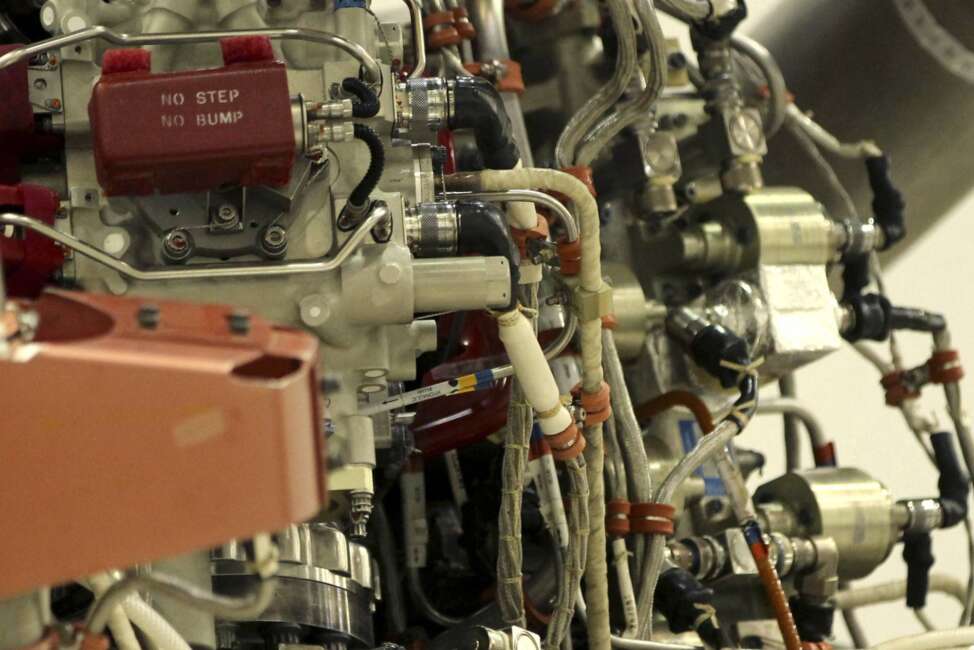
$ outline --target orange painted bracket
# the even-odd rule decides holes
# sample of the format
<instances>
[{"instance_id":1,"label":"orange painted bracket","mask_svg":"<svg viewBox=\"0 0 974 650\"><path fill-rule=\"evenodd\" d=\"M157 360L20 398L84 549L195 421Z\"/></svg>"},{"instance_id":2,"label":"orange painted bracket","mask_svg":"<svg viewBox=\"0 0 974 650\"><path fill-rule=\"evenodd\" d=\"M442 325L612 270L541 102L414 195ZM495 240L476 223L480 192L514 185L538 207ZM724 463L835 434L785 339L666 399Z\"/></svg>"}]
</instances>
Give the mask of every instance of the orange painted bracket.
<instances>
[{"instance_id":1,"label":"orange painted bracket","mask_svg":"<svg viewBox=\"0 0 974 650\"><path fill-rule=\"evenodd\" d=\"M33 342L13 342L10 356L0 359L0 447L4 468L0 475L0 505L5 533L0 538L0 554L8 559L0 576L0 598L115 567L124 567L211 546L264 531L274 531L317 514L326 498L324 444L316 374L318 341L306 333L274 326L263 319L239 314L227 307L48 290L37 300L18 304L39 314L40 324Z\"/></svg>"}]
</instances>

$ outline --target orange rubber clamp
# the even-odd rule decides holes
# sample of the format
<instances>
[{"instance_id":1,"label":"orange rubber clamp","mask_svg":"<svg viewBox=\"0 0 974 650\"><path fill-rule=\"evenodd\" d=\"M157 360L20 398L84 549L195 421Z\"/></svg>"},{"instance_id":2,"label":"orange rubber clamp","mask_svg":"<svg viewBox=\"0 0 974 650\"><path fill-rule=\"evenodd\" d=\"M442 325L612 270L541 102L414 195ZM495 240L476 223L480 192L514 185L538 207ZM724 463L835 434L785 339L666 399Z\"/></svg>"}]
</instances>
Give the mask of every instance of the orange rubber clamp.
<instances>
[{"instance_id":1,"label":"orange rubber clamp","mask_svg":"<svg viewBox=\"0 0 974 650\"><path fill-rule=\"evenodd\" d=\"M85 630L82 634L82 639L80 645L80 650L108 650L110 646L110 643L106 635L100 634L94 634Z\"/></svg>"},{"instance_id":2,"label":"orange rubber clamp","mask_svg":"<svg viewBox=\"0 0 974 650\"><path fill-rule=\"evenodd\" d=\"M905 371L893 371L883 376L880 383L885 390L885 401L888 406L897 407L901 405L906 399L915 398L920 396L919 390L907 385L904 381L905 375Z\"/></svg>"},{"instance_id":3,"label":"orange rubber clamp","mask_svg":"<svg viewBox=\"0 0 974 650\"><path fill-rule=\"evenodd\" d=\"M596 393L588 393L581 390L581 403L586 412L585 425L590 426L604 422L610 417L612 413L610 401L610 387L604 380Z\"/></svg>"},{"instance_id":4,"label":"orange rubber clamp","mask_svg":"<svg viewBox=\"0 0 974 650\"><path fill-rule=\"evenodd\" d=\"M608 314L601 317L602 325L602 329L615 330L618 325L618 320L615 314Z\"/></svg>"},{"instance_id":5,"label":"orange rubber clamp","mask_svg":"<svg viewBox=\"0 0 974 650\"><path fill-rule=\"evenodd\" d=\"M462 40L460 35L454 24L454 14L450 11L441 11L429 14L423 19L423 24L427 34L426 41L427 48L432 49L438 49L446 46L459 44Z\"/></svg>"},{"instance_id":6,"label":"orange rubber clamp","mask_svg":"<svg viewBox=\"0 0 974 650\"><path fill-rule=\"evenodd\" d=\"M509 92L521 95L525 90L521 65L516 61L509 59L497 61L503 66L504 73L502 77L493 81L496 89L501 92ZM475 76L481 76L484 69L484 64L480 62L473 62L464 64L465 69Z\"/></svg>"},{"instance_id":7,"label":"orange rubber clamp","mask_svg":"<svg viewBox=\"0 0 974 650\"><path fill-rule=\"evenodd\" d=\"M566 461L571 460L579 456L584 450L587 442L573 422L561 432L550 436L545 437L552 451L552 457L558 461Z\"/></svg>"},{"instance_id":8,"label":"orange rubber clamp","mask_svg":"<svg viewBox=\"0 0 974 650\"><path fill-rule=\"evenodd\" d=\"M939 384L959 382L964 376L964 371L959 359L959 354L957 350L950 349L935 351L927 363L927 365L931 382Z\"/></svg>"},{"instance_id":9,"label":"orange rubber clamp","mask_svg":"<svg viewBox=\"0 0 974 650\"><path fill-rule=\"evenodd\" d=\"M605 528L608 534L617 537L624 537L630 533L630 520L631 504L627 501L620 499L612 499L606 503L606 515Z\"/></svg>"},{"instance_id":10,"label":"orange rubber clamp","mask_svg":"<svg viewBox=\"0 0 974 650\"><path fill-rule=\"evenodd\" d=\"M463 7L457 7L452 10L456 28L461 37L466 40L470 40L476 37L476 29L469 19L467 9Z\"/></svg>"},{"instance_id":11,"label":"orange rubber clamp","mask_svg":"<svg viewBox=\"0 0 974 650\"><path fill-rule=\"evenodd\" d=\"M560 169L560 171L574 177L585 185L589 192L593 197L597 196L591 167L585 166L574 166ZM567 196L558 192L547 192L554 198L563 203L567 203L569 200Z\"/></svg>"},{"instance_id":12,"label":"orange rubber clamp","mask_svg":"<svg viewBox=\"0 0 974 650\"><path fill-rule=\"evenodd\" d=\"M594 180L592 168L589 166L575 166L561 169L561 171L571 175L584 183L592 196L597 196L596 190L594 184Z\"/></svg>"},{"instance_id":13,"label":"orange rubber clamp","mask_svg":"<svg viewBox=\"0 0 974 650\"><path fill-rule=\"evenodd\" d=\"M581 264L581 241L577 240L573 242L562 241L557 244L557 249L560 262L560 270L562 275L572 276L576 275L580 272Z\"/></svg>"},{"instance_id":14,"label":"orange rubber clamp","mask_svg":"<svg viewBox=\"0 0 974 650\"><path fill-rule=\"evenodd\" d=\"M642 534L658 534L668 536L674 534L674 524L675 508L669 505L656 503L635 503L631 505L630 524L632 532Z\"/></svg>"},{"instance_id":15,"label":"orange rubber clamp","mask_svg":"<svg viewBox=\"0 0 974 650\"><path fill-rule=\"evenodd\" d=\"M510 229L512 237L516 244L522 258L526 258L528 254L527 247L527 241L540 239L543 240L547 238L549 234L549 224L544 218L538 215L536 224L533 228L523 229L512 227Z\"/></svg>"}]
</instances>

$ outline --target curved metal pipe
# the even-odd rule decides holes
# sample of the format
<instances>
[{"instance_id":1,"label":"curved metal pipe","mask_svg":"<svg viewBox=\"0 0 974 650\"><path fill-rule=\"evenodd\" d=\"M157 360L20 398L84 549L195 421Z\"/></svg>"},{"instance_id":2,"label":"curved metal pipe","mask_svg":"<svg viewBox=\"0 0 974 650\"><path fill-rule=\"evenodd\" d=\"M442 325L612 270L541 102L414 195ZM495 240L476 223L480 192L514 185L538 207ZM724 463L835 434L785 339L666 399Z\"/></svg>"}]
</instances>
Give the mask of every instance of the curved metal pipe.
<instances>
[{"instance_id":1,"label":"curved metal pipe","mask_svg":"<svg viewBox=\"0 0 974 650\"><path fill-rule=\"evenodd\" d=\"M337 34L304 28L278 28L235 30L220 30L196 32L137 35L116 32L104 26L94 26L68 34L57 36L12 50L0 57L0 70L26 58L49 50L81 44L90 40L99 39L115 45L130 46L180 44L209 42L224 38L240 36L265 36L272 39L307 41L337 47L359 61L365 69L366 81L375 84L381 82L381 70L377 61L360 45Z\"/></svg>"},{"instance_id":2,"label":"curved metal pipe","mask_svg":"<svg viewBox=\"0 0 974 650\"><path fill-rule=\"evenodd\" d=\"M17 213L0 213L0 224L22 227L49 238L131 279L145 281L253 277L327 272L338 268L363 242L374 227L389 217L388 206L376 203L369 215L352 233L333 256L315 260L268 264L205 264L176 268L140 269L114 257L101 249L61 232L37 219Z\"/></svg>"},{"instance_id":3,"label":"curved metal pipe","mask_svg":"<svg viewBox=\"0 0 974 650\"><path fill-rule=\"evenodd\" d=\"M577 241L579 236L578 226L574 217L565 205L550 195L545 193L533 190L508 190L492 192L446 192L444 197L450 200L475 199L488 201L509 202L530 202L550 209L558 219L565 229L568 241Z\"/></svg>"},{"instance_id":4,"label":"curved metal pipe","mask_svg":"<svg viewBox=\"0 0 974 650\"><path fill-rule=\"evenodd\" d=\"M766 134L769 138L776 133L784 122L788 104L787 89L783 74L774 57L767 48L756 40L735 32L730 39L730 44L732 48L742 53L758 66L767 82L770 97L768 118L765 127Z\"/></svg>"},{"instance_id":5,"label":"curved metal pipe","mask_svg":"<svg viewBox=\"0 0 974 650\"><path fill-rule=\"evenodd\" d=\"M426 65L425 34L424 30L422 12L418 0L404 0L409 11L411 26L413 37L413 44L415 64L413 70L409 75L410 79L420 78L424 76Z\"/></svg>"}]
</instances>

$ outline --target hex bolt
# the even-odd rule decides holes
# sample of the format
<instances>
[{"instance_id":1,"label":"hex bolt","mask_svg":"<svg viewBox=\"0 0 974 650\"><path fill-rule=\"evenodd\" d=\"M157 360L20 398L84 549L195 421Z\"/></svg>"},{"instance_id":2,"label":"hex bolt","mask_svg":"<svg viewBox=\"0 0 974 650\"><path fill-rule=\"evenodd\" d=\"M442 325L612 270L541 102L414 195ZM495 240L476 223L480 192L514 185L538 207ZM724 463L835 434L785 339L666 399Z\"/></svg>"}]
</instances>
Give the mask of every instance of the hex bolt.
<instances>
[{"instance_id":1,"label":"hex bolt","mask_svg":"<svg viewBox=\"0 0 974 650\"><path fill-rule=\"evenodd\" d=\"M236 207L229 203L219 204L213 212L212 216L212 220L215 225L222 229L227 229L235 226L240 222L240 217Z\"/></svg>"},{"instance_id":2,"label":"hex bolt","mask_svg":"<svg viewBox=\"0 0 974 650\"><path fill-rule=\"evenodd\" d=\"M227 315L228 327L233 334L244 336L250 332L251 326L251 318L248 312L241 310L235 310Z\"/></svg>"},{"instance_id":3,"label":"hex bolt","mask_svg":"<svg viewBox=\"0 0 974 650\"><path fill-rule=\"evenodd\" d=\"M263 251L267 256L279 258L283 256L286 251L288 243L288 234L286 229L282 226L275 224L271 224L265 228L261 237L260 244Z\"/></svg>"},{"instance_id":4,"label":"hex bolt","mask_svg":"<svg viewBox=\"0 0 974 650\"><path fill-rule=\"evenodd\" d=\"M144 329L155 329L158 327L160 320L160 310L158 306L151 304L141 305L137 313L137 320L140 327Z\"/></svg>"},{"instance_id":5,"label":"hex bolt","mask_svg":"<svg viewBox=\"0 0 974 650\"><path fill-rule=\"evenodd\" d=\"M167 233L163 240L163 253L169 260L177 262L186 260L192 255L193 249L193 239L189 232L181 228L175 228Z\"/></svg>"}]
</instances>

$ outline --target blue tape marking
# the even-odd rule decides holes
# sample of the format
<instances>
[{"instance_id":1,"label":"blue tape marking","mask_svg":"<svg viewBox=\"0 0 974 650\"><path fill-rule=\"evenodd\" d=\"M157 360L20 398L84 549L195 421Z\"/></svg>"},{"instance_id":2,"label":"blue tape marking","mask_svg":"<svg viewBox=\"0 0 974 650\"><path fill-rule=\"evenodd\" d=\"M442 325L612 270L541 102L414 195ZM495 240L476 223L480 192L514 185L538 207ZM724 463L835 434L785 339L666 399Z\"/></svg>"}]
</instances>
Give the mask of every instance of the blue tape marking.
<instances>
[{"instance_id":1,"label":"blue tape marking","mask_svg":"<svg viewBox=\"0 0 974 650\"><path fill-rule=\"evenodd\" d=\"M493 383L494 379L493 373L491 369L486 369L475 372L474 375L476 379L476 390L482 390L488 388Z\"/></svg>"},{"instance_id":2,"label":"blue tape marking","mask_svg":"<svg viewBox=\"0 0 974 650\"><path fill-rule=\"evenodd\" d=\"M684 450L684 452L689 452L696 444L696 438L695 423L691 420L682 419L678 421L679 431Z\"/></svg>"},{"instance_id":3,"label":"blue tape marking","mask_svg":"<svg viewBox=\"0 0 974 650\"><path fill-rule=\"evenodd\" d=\"M726 495L726 491L713 463L709 462L703 465L694 472L694 474L704 478L705 496L722 496ZM681 419L677 421L682 444L686 453L695 447L698 439L696 423L693 419Z\"/></svg>"},{"instance_id":4,"label":"blue tape marking","mask_svg":"<svg viewBox=\"0 0 974 650\"><path fill-rule=\"evenodd\" d=\"M532 427L531 436L531 442L536 442L543 438L543 435L539 423L534 423Z\"/></svg>"}]
</instances>

